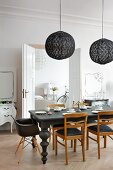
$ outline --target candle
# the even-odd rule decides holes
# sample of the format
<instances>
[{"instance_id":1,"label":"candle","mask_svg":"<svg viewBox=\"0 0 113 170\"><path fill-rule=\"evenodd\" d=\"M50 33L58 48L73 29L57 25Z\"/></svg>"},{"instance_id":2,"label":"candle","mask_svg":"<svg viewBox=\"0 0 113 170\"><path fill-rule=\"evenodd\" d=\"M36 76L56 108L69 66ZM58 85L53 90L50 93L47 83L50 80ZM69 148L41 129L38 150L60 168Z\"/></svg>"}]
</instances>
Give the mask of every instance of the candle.
<instances>
[{"instance_id":1,"label":"candle","mask_svg":"<svg viewBox=\"0 0 113 170\"><path fill-rule=\"evenodd\" d=\"M73 94L72 100L74 101L74 96Z\"/></svg>"}]
</instances>

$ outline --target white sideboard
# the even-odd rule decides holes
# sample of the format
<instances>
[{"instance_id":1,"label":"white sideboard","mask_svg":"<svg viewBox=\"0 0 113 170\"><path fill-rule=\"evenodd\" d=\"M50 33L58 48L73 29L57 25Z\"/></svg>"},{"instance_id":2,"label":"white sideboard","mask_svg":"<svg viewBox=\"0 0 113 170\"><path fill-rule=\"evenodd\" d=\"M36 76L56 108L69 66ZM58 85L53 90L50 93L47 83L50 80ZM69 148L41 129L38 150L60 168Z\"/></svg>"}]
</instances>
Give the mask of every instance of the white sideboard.
<instances>
[{"instance_id":1,"label":"white sideboard","mask_svg":"<svg viewBox=\"0 0 113 170\"><path fill-rule=\"evenodd\" d=\"M11 124L11 134L12 132L12 126L14 121L13 118L15 119L16 115L16 110L13 103L9 104L0 104L0 126L8 122ZM12 115L13 117L14 118L11 117Z\"/></svg>"}]
</instances>

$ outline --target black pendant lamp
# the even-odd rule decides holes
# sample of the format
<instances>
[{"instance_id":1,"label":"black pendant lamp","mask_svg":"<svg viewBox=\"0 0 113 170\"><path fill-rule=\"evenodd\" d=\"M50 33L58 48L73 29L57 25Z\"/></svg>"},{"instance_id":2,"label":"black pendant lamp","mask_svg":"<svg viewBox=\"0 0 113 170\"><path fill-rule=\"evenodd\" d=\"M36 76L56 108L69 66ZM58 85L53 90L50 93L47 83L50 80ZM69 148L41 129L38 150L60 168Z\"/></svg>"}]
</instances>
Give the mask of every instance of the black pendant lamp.
<instances>
[{"instance_id":1,"label":"black pendant lamp","mask_svg":"<svg viewBox=\"0 0 113 170\"><path fill-rule=\"evenodd\" d=\"M103 16L104 4L104 0L102 0L102 38L94 42L91 46L89 51L90 57L92 60L93 61L96 63L101 64L106 64L111 62L112 60L113 62L113 42L110 40L103 38Z\"/></svg>"},{"instance_id":2,"label":"black pendant lamp","mask_svg":"<svg viewBox=\"0 0 113 170\"><path fill-rule=\"evenodd\" d=\"M55 32L49 35L47 39L46 38L45 47L46 51L49 56L54 59L59 60L65 59L71 57L74 52L75 48L75 42L72 36L69 34L65 32L61 31L61 0L60 1L60 31Z\"/></svg>"}]
</instances>

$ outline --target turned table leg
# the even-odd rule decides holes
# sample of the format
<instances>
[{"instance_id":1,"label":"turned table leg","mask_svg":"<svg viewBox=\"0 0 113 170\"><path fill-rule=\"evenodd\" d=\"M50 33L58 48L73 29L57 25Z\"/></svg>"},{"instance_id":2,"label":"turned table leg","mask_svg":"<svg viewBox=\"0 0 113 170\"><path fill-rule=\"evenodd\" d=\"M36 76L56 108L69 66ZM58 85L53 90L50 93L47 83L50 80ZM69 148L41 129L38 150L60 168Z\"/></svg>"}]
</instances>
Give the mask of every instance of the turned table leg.
<instances>
[{"instance_id":1,"label":"turned table leg","mask_svg":"<svg viewBox=\"0 0 113 170\"><path fill-rule=\"evenodd\" d=\"M40 131L39 135L42 140L42 142L40 144L42 148L42 154L41 152L42 158L43 165L44 164L46 164L48 152L47 153L47 148L49 144L50 143L46 140L50 137L50 131L49 133L47 125L46 123L46 127L42 126L39 127L41 127L41 131Z\"/></svg>"}]
</instances>

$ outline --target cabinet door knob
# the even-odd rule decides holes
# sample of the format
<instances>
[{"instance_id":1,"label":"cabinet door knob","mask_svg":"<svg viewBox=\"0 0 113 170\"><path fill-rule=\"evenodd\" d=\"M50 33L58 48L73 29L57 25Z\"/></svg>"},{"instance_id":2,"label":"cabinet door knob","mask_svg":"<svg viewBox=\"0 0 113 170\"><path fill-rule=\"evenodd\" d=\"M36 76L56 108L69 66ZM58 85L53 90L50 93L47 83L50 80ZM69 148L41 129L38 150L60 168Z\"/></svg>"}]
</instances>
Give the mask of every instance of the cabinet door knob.
<instances>
[{"instance_id":1,"label":"cabinet door knob","mask_svg":"<svg viewBox=\"0 0 113 170\"><path fill-rule=\"evenodd\" d=\"M3 109L8 110L10 108L5 108Z\"/></svg>"},{"instance_id":2,"label":"cabinet door knob","mask_svg":"<svg viewBox=\"0 0 113 170\"><path fill-rule=\"evenodd\" d=\"M11 115L4 115L4 117L9 117Z\"/></svg>"}]
</instances>

